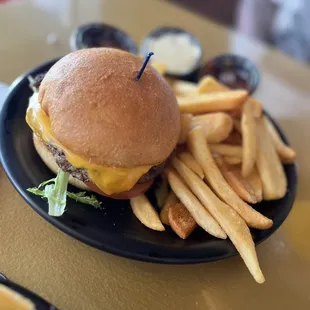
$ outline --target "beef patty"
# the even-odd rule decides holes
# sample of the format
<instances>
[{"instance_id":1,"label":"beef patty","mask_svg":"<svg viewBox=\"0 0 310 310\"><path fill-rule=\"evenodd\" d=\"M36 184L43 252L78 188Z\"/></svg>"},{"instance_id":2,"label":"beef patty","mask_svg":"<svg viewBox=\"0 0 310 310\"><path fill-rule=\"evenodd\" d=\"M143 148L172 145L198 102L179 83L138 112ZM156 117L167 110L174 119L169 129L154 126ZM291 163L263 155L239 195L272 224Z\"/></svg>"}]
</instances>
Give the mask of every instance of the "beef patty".
<instances>
[{"instance_id":1,"label":"beef patty","mask_svg":"<svg viewBox=\"0 0 310 310\"><path fill-rule=\"evenodd\" d=\"M89 178L86 170L82 168L76 168L70 164L67 160L65 155L63 151L58 149L58 148L50 144L47 144L47 146L48 150L52 153L58 166L64 171L69 173L74 177L78 179L83 182L91 182L90 178ZM163 172L165 165L167 161L164 162L156 166L151 167L151 169L145 174L141 176L137 183L142 184L140 183L145 183L153 179L157 176Z\"/></svg>"}]
</instances>

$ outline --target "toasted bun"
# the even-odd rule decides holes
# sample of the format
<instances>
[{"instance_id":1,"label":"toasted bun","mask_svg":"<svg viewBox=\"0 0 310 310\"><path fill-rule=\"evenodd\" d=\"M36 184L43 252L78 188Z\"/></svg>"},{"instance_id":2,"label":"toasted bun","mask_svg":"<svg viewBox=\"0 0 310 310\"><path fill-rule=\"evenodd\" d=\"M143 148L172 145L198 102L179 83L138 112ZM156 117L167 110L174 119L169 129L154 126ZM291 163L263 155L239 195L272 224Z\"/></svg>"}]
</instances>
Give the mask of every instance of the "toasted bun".
<instances>
[{"instance_id":1,"label":"toasted bun","mask_svg":"<svg viewBox=\"0 0 310 310\"><path fill-rule=\"evenodd\" d=\"M66 147L74 153L88 160L92 163L117 167L133 167L143 165L155 165L166 160L176 146L180 131L180 113L174 93L171 87L157 71L148 64L139 82L135 79L143 63L141 58L119 50L108 48L94 48L77 51L69 54L57 62L47 73L40 87L39 100L43 108L50 118L52 129L57 139Z\"/></svg>"},{"instance_id":2,"label":"toasted bun","mask_svg":"<svg viewBox=\"0 0 310 310\"><path fill-rule=\"evenodd\" d=\"M34 133L33 136L33 140L35 148L37 152L43 161L48 167L50 170L56 174L60 168L59 167L55 161L54 157L50 151L47 148L42 140L38 138ZM74 186L82 190L91 190L87 187L85 183L75 178L70 175L69 178L69 183Z\"/></svg>"},{"instance_id":3,"label":"toasted bun","mask_svg":"<svg viewBox=\"0 0 310 310\"><path fill-rule=\"evenodd\" d=\"M101 195L115 199L129 199L133 197L138 196L142 194L152 185L153 181L150 181L146 183L140 184L136 184L130 191L123 192L109 196L104 193L92 182L88 183L89 187L83 182L77 179L70 175L69 178L69 183L74 186L84 191L93 191ZM50 151L48 150L43 141L34 134L33 135L33 140L35 148L37 152L43 161L50 170L56 174L58 173L59 167L55 161L54 157Z\"/></svg>"}]
</instances>

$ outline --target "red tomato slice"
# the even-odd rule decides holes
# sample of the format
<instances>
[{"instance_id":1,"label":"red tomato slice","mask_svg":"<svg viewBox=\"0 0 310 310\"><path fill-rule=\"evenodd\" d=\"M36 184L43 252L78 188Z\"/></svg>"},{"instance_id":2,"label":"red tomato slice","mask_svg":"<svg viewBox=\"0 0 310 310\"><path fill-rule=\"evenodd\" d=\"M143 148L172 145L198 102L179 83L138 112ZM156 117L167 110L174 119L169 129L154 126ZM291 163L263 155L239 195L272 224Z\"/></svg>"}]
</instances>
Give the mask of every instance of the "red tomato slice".
<instances>
[{"instance_id":1,"label":"red tomato slice","mask_svg":"<svg viewBox=\"0 0 310 310\"><path fill-rule=\"evenodd\" d=\"M144 194L144 192L146 192L152 184L153 183L153 179L149 181L144 183L138 184L135 185L131 190L111 195L107 195L100 190L93 182L86 182L86 184L89 188L95 192L99 193L101 195L111 198L115 199L124 200L128 199Z\"/></svg>"}]
</instances>

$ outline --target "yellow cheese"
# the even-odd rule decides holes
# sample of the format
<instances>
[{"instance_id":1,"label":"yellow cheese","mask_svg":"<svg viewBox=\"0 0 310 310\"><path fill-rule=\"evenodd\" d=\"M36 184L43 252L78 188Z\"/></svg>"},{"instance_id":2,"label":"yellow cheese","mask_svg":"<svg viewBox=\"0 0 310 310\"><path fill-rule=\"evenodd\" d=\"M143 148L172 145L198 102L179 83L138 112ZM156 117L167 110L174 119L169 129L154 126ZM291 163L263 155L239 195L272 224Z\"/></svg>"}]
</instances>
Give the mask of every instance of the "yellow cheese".
<instances>
[{"instance_id":1,"label":"yellow cheese","mask_svg":"<svg viewBox=\"0 0 310 310\"><path fill-rule=\"evenodd\" d=\"M105 194L110 195L130 190L137 182L143 174L147 173L152 166L150 165L142 166L131 168L116 168L104 166L103 165L91 164L86 160L74 154L59 142L56 138L53 133L48 115L43 110L38 102L37 94L34 94L30 99L26 115L26 121L33 131L36 134L47 143L50 143L65 152L66 158L71 165L77 168L81 168L86 169L89 177Z\"/></svg>"}]
</instances>

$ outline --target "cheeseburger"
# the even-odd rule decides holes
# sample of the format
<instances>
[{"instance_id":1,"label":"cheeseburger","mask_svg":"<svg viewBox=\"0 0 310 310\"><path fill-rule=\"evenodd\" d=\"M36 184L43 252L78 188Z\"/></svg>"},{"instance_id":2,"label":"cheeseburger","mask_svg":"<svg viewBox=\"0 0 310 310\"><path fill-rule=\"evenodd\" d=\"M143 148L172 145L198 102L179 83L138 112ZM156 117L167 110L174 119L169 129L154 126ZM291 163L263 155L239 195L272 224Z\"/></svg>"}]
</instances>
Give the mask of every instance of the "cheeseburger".
<instances>
[{"instance_id":1,"label":"cheeseburger","mask_svg":"<svg viewBox=\"0 0 310 310\"><path fill-rule=\"evenodd\" d=\"M33 132L33 141L36 150L46 165L55 173L60 171L68 175L68 182L83 190L89 189L102 195L118 199L127 199L142 194L149 188L153 181L163 170L165 163L176 146L180 132L180 114L175 95L171 87L159 73L149 65L137 82L136 77L143 63L143 59L123 51L110 48L94 48L76 51L67 55L54 64L42 79L36 80L32 86L35 91L30 100L25 119Z\"/></svg>"}]
</instances>

